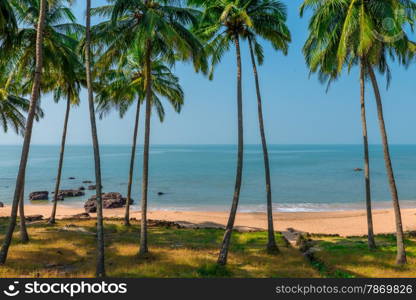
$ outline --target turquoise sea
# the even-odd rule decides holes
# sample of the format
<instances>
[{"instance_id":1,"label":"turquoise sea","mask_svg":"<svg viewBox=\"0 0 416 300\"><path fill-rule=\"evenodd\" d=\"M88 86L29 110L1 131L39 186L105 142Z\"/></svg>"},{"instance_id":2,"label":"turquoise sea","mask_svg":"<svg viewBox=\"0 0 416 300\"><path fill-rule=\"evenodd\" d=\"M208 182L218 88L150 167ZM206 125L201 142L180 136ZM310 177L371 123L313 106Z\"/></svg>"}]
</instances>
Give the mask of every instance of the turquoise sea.
<instances>
[{"instance_id":1,"label":"turquoise sea","mask_svg":"<svg viewBox=\"0 0 416 300\"><path fill-rule=\"evenodd\" d=\"M363 172L354 172L354 168L362 167L362 145L269 145L271 166L274 209L278 211L319 211L364 208L364 195ZM221 211L229 209L233 192L235 171L236 145L173 145L160 146L151 146L150 175L150 207L154 209L171 210L210 210ZM241 195L240 211L265 211L264 175L263 160L261 147L257 145L246 145L243 183ZM28 192L38 190L53 190L59 150L59 146L40 146L36 145L31 147L26 183L26 201ZM400 199L403 207L416 207L416 145L392 145L391 150ZM103 145L101 151L104 192L119 192L125 195L131 146L117 146ZM92 150L91 146L67 146L63 174L62 189L79 188L84 180L94 180ZM10 203L12 197L21 149L21 146L0 146L0 201ZM390 197L384 165L382 149L380 145L370 145L371 157L373 199L377 208L390 207ZM137 147L136 174L133 187L133 196L136 206L139 202L142 155L142 147ZM64 204L80 206L94 192L88 191L86 196L78 198L66 198ZM157 192L164 192L164 196L159 196ZM76 180L68 180L73 176Z\"/></svg>"}]
</instances>

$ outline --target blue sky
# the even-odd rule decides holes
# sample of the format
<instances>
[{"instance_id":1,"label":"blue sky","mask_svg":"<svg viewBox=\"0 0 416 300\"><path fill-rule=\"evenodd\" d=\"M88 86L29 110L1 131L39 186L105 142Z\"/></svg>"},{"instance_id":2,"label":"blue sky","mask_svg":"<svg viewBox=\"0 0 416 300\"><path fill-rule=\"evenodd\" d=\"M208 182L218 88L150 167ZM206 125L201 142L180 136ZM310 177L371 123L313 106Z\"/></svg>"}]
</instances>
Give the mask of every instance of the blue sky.
<instances>
[{"instance_id":1,"label":"blue sky","mask_svg":"<svg viewBox=\"0 0 416 300\"><path fill-rule=\"evenodd\" d=\"M288 7L289 18L288 22L292 35L292 41L288 55L284 56L265 45L266 55L265 64L259 69L264 105L264 113L268 142L272 144L356 144L361 143L358 73L354 70L332 86L329 92L325 94L325 87L320 84L315 75L310 78L301 50L307 35L307 15L302 20L297 12L302 0L284 0ZM201 75L195 74L191 66L182 64L177 66L174 71L180 78L185 92L186 103L180 115L175 114L166 104L167 115L164 123L160 124L156 117L152 120L151 142L155 144L236 144L236 75L234 50L224 57L222 64L217 67L214 80L210 81ZM416 62L407 70L392 63L393 80L388 92L385 87L385 80L379 76L385 110L385 117L391 144L416 144L415 126L416 99L414 99L415 75ZM55 104L49 95L43 95L42 106L46 114L45 118L34 125L33 144L58 144L60 140L65 107L64 103ZM251 144L259 143L256 99L247 46L243 44L243 83L245 142ZM98 122L99 141L103 144L130 144L134 117L133 109L121 120L115 112ZM90 129L86 95L83 91L81 105L71 111L68 136L68 144L90 144ZM380 143L373 93L368 84L367 93L369 137L370 143L376 144ZM11 132L7 134L0 132L0 144L20 144L23 139ZM77 0L74 9L79 21L84 24L85 1ZM103 0L94 0L93 5L98 6L106 2ZM143 140L141 121L139 144Z\"/></svg>"}]
</instances>

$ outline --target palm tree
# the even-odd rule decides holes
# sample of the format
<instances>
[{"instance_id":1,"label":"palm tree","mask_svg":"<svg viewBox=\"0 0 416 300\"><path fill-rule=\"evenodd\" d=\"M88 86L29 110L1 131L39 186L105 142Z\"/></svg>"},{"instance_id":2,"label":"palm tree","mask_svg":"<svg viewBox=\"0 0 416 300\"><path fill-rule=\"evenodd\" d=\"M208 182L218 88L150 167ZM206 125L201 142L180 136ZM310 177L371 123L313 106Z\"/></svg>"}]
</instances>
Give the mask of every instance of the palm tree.
<instances>
[{"instance_id":1,"label":"palm tree","mask_svg":"<svg viewBox=\"0 0 416 300\"><path fill-rule=\"evenodd\" d=\"M280 42L285 41L285 37L276 35L276 33L285 34L287 40L288 34L286 27L281 21L284 19L284 15L276 15L285 11L281 3L276 1L224 0L205 1L199 0L189 0L189 4L203 7L204 11L199 25L196 31L207 43L207 52L211 58L212 67L220 62L222 57L232 44L235 46L237 67L237 99L238 141L237 162L236 177L233 198L229 218L226 227L217 262L221 265L225 265L227 261L228 251L237 211L242 181L243 161L243 150L244 146L243 135L242 68L240 45L240 38L246 38L250 34L257 35L272 42L272 45L278 45L279 50L286 46ZM274 232L272 238L270 234L268 246L273 251L278 248L273 246ZM269 229L273 229L271 224L272 220L269 213ZM212 79L213 67L210 76Z\"/></svg>"},{"instance_id":2,"label":"palm tree","mask_svg":"<svg viewBox=\"0 0 416 300\"><path fill-rule=\"evenodd\" d=\"M140 106L144 100L145 94L145 87L143 63L143 56L138 49L133 49L124 62L117 70L107 70L104 75L104 86L97 95L96 101L99 103L98 110L103 114L108 112L114 107L119 110L121 118L132 104L137 101L130 163L128 179L127 198L125 212L124 225L129 226L130 213L131 191L133 179L134 166L139 122ZM153 105L157 111L160 121L163 122L165 114L164 109L159 96L166 98L170 103L175 111L179 113L184 100L184 95L178 79L162 61L153 59L151 68L152 72L152 95Z\"/></svg>"},{"instance_id":3,"label":"palm tree","mask_svg":"<svg viewBox=\"0 0 416 300\"><path fill-rule=\"evenodd\" d=\"M105 41L107 61L117 60L118 56L113 54L129 49L132 44L144 55L144 78L146 105L145 112L145 125L143 155L141 211L141 226L139 255L144 255L148 253L147 232L147 218L149 158L151 110L153 101L151 68L153 60L161 58L171 64L178 60L188 60L192 59L196 70L205 70L205 54L199 41L189 30L189 25L196 25L199 14L197 10L184 7L180 4L184 1L172 0L159 1L155 0L133 0L129 1L117 0L111 0L112 5L96 9L97 13L104 15L111 16L111 20L103 23L96 27L95 39Z\"/></svg>"},{"instance_id":4,"label":"palm tree","mask_svg":"<svg viewBox=\"0 0 416 300\"><path fill-rule=\"evenodd\" d=\"M279 251L275 240L275 236L273 220L272 195L269 160L267 145L264 126L261 94L256 61L256 56L260 66L263 62L263 52L261 44L257 42L255 37L257 33L250 31L247 36L249 47L255 82L257 100L259 127L262 144L264 162L267 204L268 236L267 250L270 254ZM257 20L256 29L262 33L265 39L270 41L274 49L281 50L286 56L288 48L288 44L291 40L290 33L285 23L287 18L286 13L286 7L278 1L270 0L263 0L261 1L254 1L250 6L250 11L254 11L254 14L262 17ZM253 14L249 15L253 18Z\"/></svg>"},{"instance_id":5,"label":"palm tree","mask_svg":"<svg viewBox=\"0 0 416 300\"><path fill-rule=\"evenodd\" d=\"M0 125L6 133L8 130L9 126L13 127L16 133L24 135L26 119L23 113L25 113L29 110L30 102L25 98L15 95L20 93L21 88L13 78L14 72L11 72L11 76L6 81L3 88L0 89ZM19 200L20 231L21 242L28 242L29 238L25 222L24 207L24 190L23 188ZM35 115L35 119L38 120L43 117L43 112L38 105ZM4 78L2 78L1 82L4 82Z\"/></svg>"},{"instance_id":6,"label":"palm tree","mask_svg":"<svg viewBox=\"0 0 416 300\"><path fill-rule=\"evenodd\" d=\"M59 1L48 6L45 15L45 19L44 32L48 33L44 36L43 49L45 56L43 60L43 79L41 85L41 91L46 93L56 88L57 84L62 84L66 82L58 78L67 73L73 68L78 67L78 58L75 52L78 43L77 36L83 29L81 25L75 23L75 17L69 9ZM30 93L34 80L30 70L34 68L35 61L34 60L36 34L37 14L39 11L39 1L24 0L13 2L18 19L23 23L14 41L14 47L8 52L12 67L19 78L22 82L22 94Z\"/></svg>"},{"instance_id":7,"label":"palm tree","mask_svg":"<svg viewBox=\"0 0 416 300\"><path fill-rule=\"evenodd\" d=\"M62 169L64 157L68 123L71 105L79 105L80 100L79 95L81 86L81 82L85 77L82 71L82 64L78 61L77 56L74 51L71 62L66 65L69 67L64 73L59 72L56 76L52 76L47 80L51 80L51 87L54 91L54 99L56 103L62 98L66 98L66 107L63 130L62 134L60 151L56 181L54 193L53 206L51 214L48 223L50 224L54 224L56 215L57 205L61 179Z\"/></svg>"},{"instance_id":8,"label":"palm tree","mask_svg":"<svg viewBox=\"0 0 416 300\"><path fill-rule=\"evenodd\" d=\"M24 180L28 157L33 126L33 122L35 118L40 89L43 63L42 58L43 58L42 47L44 31L44 25L46 10L46 0L40 0L40 6L36 37L36 55L35 57L36 63L34 71L34 79L30 101L30 105L25 128L25 132L19 169L16 181L16 185L12 205L10 223L4 239L0 253L0 264L4 264L6 260L13 233L16 223L18 205L23 190Z\"/></svg>"},{"instance_id":9,"label":"palm tree","mask_svg":"<svg viewBox=\"0 0 416 300\"><path fill-rule=\"evenodd\" d=\"M220 62L220 60L225 51L229 49L231 44L235 45L237 68L237 95L238 139L238 147L236 177L232 204L228 221L226 227L217 262L222 265L226 264L230 241L238 205L242 180L243 162L243 147L244 143L243 136L243 114L242 91L242 69L240 45L240 37L245 28L252 24L246 10L246 1L221 1L219 0L206 3L203 1L188 1L194 5L199 5L204 7L204 14L201 19L201 23L196 31L207 41L207 52L211 57L212 66ZM212 68L210 76L212 78L213 73Z\"/></svg>"},{"instance_id":10,"label":"palm tree","mask_svg":"<svg viewBox=\"0 0 416 300\"><path fill-rule=\"evenodd\" d=\"M97 254L96 277L105 277L105 268L104 245L104 235L102 203L101 167L99 147L96 124L95 115L94 100L91 70L91 45L90 24L91 12L90 14L91 6L91 0L87 0L86 17L86 27L85 50L85 57L86 77L88 92L88 98L90 118L94 156L96 183L97 221Z\"/></svg>"},{"instance_id":11,"label":"palm tree","mask_svg":"<svg viewBox=\"0 0 416 300\"><path fill-rule=\"evenodd\" d=\"M365 177L368 230L368 241L370 248L375 246L372 227L369 168L367 132L366 125L364 90L364 77L370 77L375 93L386 168L388 176L396 222L397 256L396 260L397 264L406 264L406 256L400 208L389 150L387 135L384 122L381 99L373 68L377 68L382 73L386 73L390 79L390 71L387 64L387 55L396 55L403 64L410 43L402 28L408 23L415 11L416 7L412 1L403 0L399 1L377 0L335 0L323 1L305 0L301 8L301 15L306 8L312 8L313 14L309 26L310 35L304 47L304 54L311 71L320 73L320 79L332 81L338 78L344 65L350 68L354 65L360 64L361 107L364 147ZM385 20L391 20L391 26L385 26ZM404 14L396 14L399 10Z\"/></svg>"}]
</instances>

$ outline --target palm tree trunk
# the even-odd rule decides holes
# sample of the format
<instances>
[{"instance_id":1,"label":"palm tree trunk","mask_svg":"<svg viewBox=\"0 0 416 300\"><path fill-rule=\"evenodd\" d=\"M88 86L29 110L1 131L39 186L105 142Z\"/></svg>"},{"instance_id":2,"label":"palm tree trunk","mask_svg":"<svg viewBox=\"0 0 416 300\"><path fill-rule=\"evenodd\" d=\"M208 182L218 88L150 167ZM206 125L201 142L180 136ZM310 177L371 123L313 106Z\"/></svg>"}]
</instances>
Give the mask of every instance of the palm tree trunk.
<instances>
[{"instance_id":1,"label":"palm tree trunk","mask_svg":"<svg viewBox=\"0 0 416 300\"><path fill-rule=\"evenodd\" d=\"M97 219L97 254L96 277L105 277L105 268L104 245L103 209L102 204L102 188L101 179L100 156L99 147L96 124L94 103L92 86L91 69L90 39L91 41L90 32L90 18L91 0L87 0L86 19L86 39L85 52L86 74L88 92L88 96L90 119L91 126L95 168L96 184Z\"/></svg>"},{"instance_id":2,"label":"palm tree trunk","mask_svg":"<svg viewBox=\"0 0 416 300\"><path fill-rule=\"evenodd\" d=\"M151 109L152 103L152 95L151 91L152 87L151 68L151 62L152 44L150 40L147 41L145 64L146 96L145 128L143 160L142 190L141 209L141 221L140 242L139 255L144 255L148 253L147 234L147 208L148 190L149 156L150 134Z\"/></svg>"},{"instance_id":3,"label":"palm tree trunk","mask_svg":"<svg viewBox=\"0 0 416 300\"><path fill-rule=\"evenodd\" d=\"M46 0L40 0L40 9L37 27L36 42L36 52L35 57L36 61L34 77L31 95L30 105L26 123L24 139L22 149L20 162L12 205L10 223L4 239L0 253L0 264L4 264L6 262L8 251L16 224L18 206L23 188L30 146L33 124L40 92L40 87L42 74L43 58L42 47L46 8Z\"/></svg>"},{"instance_id":4,"label":"palm tree trunk","mask_svg":"<svg viewBox=\"0 0 416 300\"><path fill-rule=\"evenodd\" d=\"M132 184L133 180L134 166L136 152L136 148L138 131L139 122L140 108L140 99L137 99L137 104L135 122L133 137L132 149L130 163L129 177L128 182L127 199L125 211L124 225L126 226L130 226L130 210L131 192Z\"/></svg>"},{"instance_id":5,"label":"palm tree trunk","mask_svg":"<svg viewBox=\"0 0 416 300\"><path fill-rule=\"evenodd\" d=\"M363 135L364 155L364 169L365 181L366 203L367 216L368 234L368 245L370 249L375 249L376 245L374 237L373 225L372 212L371 193L370 176L369 151L368 143L367 124L366 119L365 96L365 64L364 59L361 59L360 64L360 99L361 109L362 131Z\"/></svg>"},{"instance_id":6,"label":"palm tree trunk","mask_svg":"<svg viewBox=\"0 0 416 300\"><path fill-rule=\"evenodd\" d=\"M20 237L22 242L25 243L29 242L29 236L27 230L25 217L24 208L24 186L23 184L22 191L20 197L19 203L19 207L20 227Z\"/></svg>"},{"instance_id":7,"label":"palm tree trunk","mask_svg":"<svg viewBox=\"0 0 416 300\"><path fill-rule=\"evenodd\" d=\"M65 117L64 122L64 126L62 135L60 153L59 161L58 166L58 171L57 175L55 188L54 193L53 206L51 216L48 223L50 224L54 224L55 222L56 213L57 207L58 197L60 186L62 170L65 149L67 130L68 121L69 117L70 107L71 101L70 103L70 98L68 95Z\"/></svg>"},{"instance_id":8,"label":"palm tree trunk","mask_svg":"<svg viewBox=\"0 0 416 300\"><path fill-rule=\"evenodd\" d=\"M227 262L228 251L236 215L237 211L240 193L242 179L243 163L243 119L242 96L242 80L241 82L242 74L241 59L239 37L237 34L234 38L236 48L237 68L237 99L238 121L238 150L237 163L236 178L233 199L229 217L226 227L218 258L217 263L224 266Z\"/></svg>"},{"instance_id":9,"label":"palm tree trunk","mask_svg":"<svg viewBox=\"0 0 416 300\"><path fill-rule=\"evenodd\" d=\"M270 253L275 253L279 251L275 240L275 236L273 220L272 196L271 183L269 160L267 145L265 134L263 116L262 104L262 100L260 91L260 87L257 68L251 39L249 37L249 46L251 59L253 68L253 72L255 80L257 99L259 127L262 144L264 162L265 172L266 189L267 201L267 208L268 230L268 236L267 251Z\"/></svg>"},{"instance_id":10,"label":"palm tree trunk","mask_svg":"<svg viewBox=\"0 0 416 300\"><path fill-rule=\"evenodd\" d=\"M407 260L404 242L404 237L401 214L400 206L399 202L397 189L395 181L389 149L388 139L384 120L382 103L379 89L375 74L371 65L367 65L369 73L372 83L374 90L377 108L379 123L383 146L385 164L390 188L394 211L395 215L396 229L397 251L396 264L401 265L406 264Z\"/></svg>"}]
</instances>

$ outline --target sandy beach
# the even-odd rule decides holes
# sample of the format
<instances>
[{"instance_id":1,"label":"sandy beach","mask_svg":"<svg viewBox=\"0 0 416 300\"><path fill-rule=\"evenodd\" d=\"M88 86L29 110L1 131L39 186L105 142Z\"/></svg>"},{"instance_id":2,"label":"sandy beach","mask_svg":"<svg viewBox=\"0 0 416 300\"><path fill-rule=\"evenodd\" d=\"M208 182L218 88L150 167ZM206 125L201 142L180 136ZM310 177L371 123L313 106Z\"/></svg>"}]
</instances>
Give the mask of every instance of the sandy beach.
<instances>
[{"instance_id":1,"label":"sandy beach","mask_svg":"<svg viewBox=\"0 0 416 300\"><path fill-rule=\"evenodd\" d=\"M366 224L366 216L365 211L352 211L312 212L302 212L274 213L275 229L279 231L284 231L288 228L293 228L297 230L311 233L334 234L338 234L342 236L363 235L367 233ZM226 224L228 216L227 212L178 211L177 211L149 211L147 218L157 220L175 221L187 226L210 227L222 227ZM384 209L382 210L374 210L373 214L374 222L374 229L376 234L383 233L390 233L395 231L394 216L392 209ZM242 229L267 229L267 221L265 213L245 213L238 213L235 226ZM416 209L402 209L403 225L403 229L406 231L416 230ZM50 215L51 205L25 205L26 215L42 214L45 218ZM84 208L79 208L61 205L58 205L57 218L63 218L80 213L84 212ZM105 217L124 217L124 208L121 209L108 209L104 210ZM0 209L0 217L10 216L10 206L6 206ZM132 211L130 217L140 219L140 211ZM92 218L96 215L91 214Z\"/></svg>"}]
</instances>

